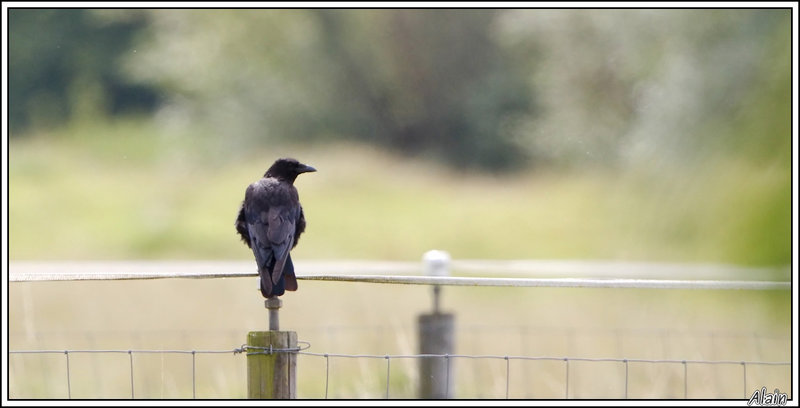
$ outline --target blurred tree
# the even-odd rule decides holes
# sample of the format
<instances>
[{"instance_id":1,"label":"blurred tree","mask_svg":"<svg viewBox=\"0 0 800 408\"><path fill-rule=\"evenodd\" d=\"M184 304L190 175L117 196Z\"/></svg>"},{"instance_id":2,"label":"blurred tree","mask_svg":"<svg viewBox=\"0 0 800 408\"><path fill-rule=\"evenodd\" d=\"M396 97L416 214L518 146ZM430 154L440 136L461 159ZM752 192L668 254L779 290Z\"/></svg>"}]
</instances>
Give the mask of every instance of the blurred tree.
<instances>
[{"instance_id":1,"label":"blurred tree","mask_svg":"<svg viewBox=\"0 0 800 408\"><path fill-rule=\"evenodd\" d=\"M500 16L501 42L521 52L528 50L528 59L539 61L531 73L533 88L538 96L540 115L529 119L524 133L531 155L554 162L611 165L644 163L648 166L701 162L718 153L750 155L749 145L787 146L789 115L788 92L790 85L789 56L791 9L736 9L690 10L507 10ZM782 129L787 131L762 134L744 132L741 126L744 117L751 127ZM763 110L764 103L768 106L781 109ZM780 90L767 95L765 89Z\"/></svg>"},{"instance_id":2,"label":"blurred tree","mask_svg":"<svg viewBox=\"0 0 800 408\"><path fill-rule=\"evenodd\" d=\"M130 51L130 43L135 35L146 23L144 14L134 11L118 15L126 18L106 19L98 18L93 11L77 9L13 9L9 10L9 123L13 135L32 125L56 125L74 117L112 114L133 110L151 111L157 104L156 90L129 81L118 72L117 57Z\"/></svg>"},{"instance_id":3,"label":"blurred tree","mask_svg":"<svg viewBox=\"0 0 800 408\"><path fill-rule=\"evenodd\" d=\"M316 48L318 29L311 15L304 10L147 10L152 22L146 35L139 40L137 54L128 54L124 59L126 73L136 80L151 84L169 95L156 119L170 127L184 127L195 133L197 137L208 136L219 141L226 149L244 151L266 142L284 139L308 140L329 136L321 133L325 110L325 95L334 86L325 74L326 61L322 60Z\"/></svg>"},{"instance_id":4,"label":"blurred tree","mask_svg":"<svg viewBox=\"0 0 800 408\"><path fill-rule=\"evenodd\" d=\"M318 140L322 138L353 138L377 143L411 154L431 152L457 166L501 169L520 164L523 158L508 120L530 110L529 91L522 76L490 35L495 12L490 10L158 10L151 12L154 23L143 53L132 55L127 68L134 77L168 90L172 96L167 112L170 119L187 122L204 122L242 148L272 140Z\"/></svg>"},{"instance_id":5,"label":"blurred tree","mask_svg":"<svg viewBox=\"0 0 800 408\"><path fill-rule=\"evenodd\" d=\"M433 151L457 166L477 166L490 169L505 169L521 163L523 157L514 142L514 135L506 125L514 116L530 112L531 104L523 73L510 63L510 57L492 40L491 33L495 12L491 10L385 10L360 12L318 10L314 12L320 21L327 58L338 68L333 79L339 85L333 96L347 104L331 104L347 109L341 115L349 119L344 130L364 140L375 141L411 154Z\"/></svg>"}]
</instances>

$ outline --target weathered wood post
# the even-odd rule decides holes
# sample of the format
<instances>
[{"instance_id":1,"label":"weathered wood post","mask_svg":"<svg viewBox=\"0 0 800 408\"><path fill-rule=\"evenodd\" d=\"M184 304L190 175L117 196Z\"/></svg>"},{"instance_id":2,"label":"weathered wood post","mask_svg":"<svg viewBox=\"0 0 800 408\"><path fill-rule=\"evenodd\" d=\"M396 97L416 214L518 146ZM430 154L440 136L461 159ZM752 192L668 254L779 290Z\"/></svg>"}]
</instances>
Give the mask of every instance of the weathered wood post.
<instances>
[{"instance_id":1,"label":"weathered wood post","mask_svg":"<svg viewBox=\"0 0 800 408\"><path fill-rule=\"evenodd\" d=\"M433 289L433 312L429 314L421 314L418 318L419 348L420 354L442 355L444 357L424 357L419 359L419 398L424 399L445 399L453 397L453 380L452 359L448 356L454 353L454 315L450 313L441 313L439 309L441 288L437 284ZM450 255L444 251L433 250L425 253L423 259L426 272L429 276L449 276Z\"/></svg>"},{"instance_id":2,"label":"weathered wood post","mask_svg":"<svg viewBox=\"0 0 800 408\"><path fill-rule=\"evenodd\" d=\"M296 353L291 350L297 349L297 336L295 331L279 331L278 309L283 305L279 298L270 298L265 301L265 306L269 311L269 331L256 331L248 333L247 344L247 363L248 377L247 394L249 399L296 399Z\"/></svg>"}]
</instances>

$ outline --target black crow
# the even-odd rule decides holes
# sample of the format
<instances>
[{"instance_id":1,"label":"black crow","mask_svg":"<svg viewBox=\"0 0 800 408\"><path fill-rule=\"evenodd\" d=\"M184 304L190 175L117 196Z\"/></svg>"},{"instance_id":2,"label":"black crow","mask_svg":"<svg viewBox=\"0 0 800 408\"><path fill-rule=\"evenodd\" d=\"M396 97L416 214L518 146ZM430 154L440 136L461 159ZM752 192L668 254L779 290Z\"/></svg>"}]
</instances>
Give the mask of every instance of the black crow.
<instances>
[{"instance_id":1,"label":"black crow","mask_svg":"<svg viewBox=\"0 0 800 408\"><path fill-rule=\"evenodd\" d=\"M260 289L265 298L284 295L285 290L293 291L297 290L297 283L291 258L289 252L297 243L301 234L305 230L306 224L298 193L293 183L299 174L317 171L313 167L303 164L292 158L282 158L275 161L262 178L248 186L235 223L236 229L242 239L253 251L257 264L260 277Z\"/></svg>"}]
</instances>

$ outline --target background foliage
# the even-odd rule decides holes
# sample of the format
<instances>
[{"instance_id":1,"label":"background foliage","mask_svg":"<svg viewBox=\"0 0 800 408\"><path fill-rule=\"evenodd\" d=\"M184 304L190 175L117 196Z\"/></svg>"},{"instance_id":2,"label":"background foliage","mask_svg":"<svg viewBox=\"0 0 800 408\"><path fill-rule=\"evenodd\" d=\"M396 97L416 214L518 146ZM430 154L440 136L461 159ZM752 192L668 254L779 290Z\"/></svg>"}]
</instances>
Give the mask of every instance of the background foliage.
<instances>
[{"instance_id":1,"label":"background foliage","mask_svg":"<svg viewBox=\"0 0 800 408\"><path fill-rule=\"evenodd\" d=\"M246 149L278 140L305 141L344 139L365 141L407 153L441 155L453 165L500 169L545 159L570 163L651 160L654 150L674 161L694 155L706 156L723 148L748 155L788 158L790 10L144 10L10 10L11 128L22 131L40 123L53 125L83 114L123 114L135 109L158 110L160 120L190 126L209 126L219 140ZM750 123L751 128L738 132L740 122ZM742 146L762 146L752 153Z\"/></svg>"}]
</instances>

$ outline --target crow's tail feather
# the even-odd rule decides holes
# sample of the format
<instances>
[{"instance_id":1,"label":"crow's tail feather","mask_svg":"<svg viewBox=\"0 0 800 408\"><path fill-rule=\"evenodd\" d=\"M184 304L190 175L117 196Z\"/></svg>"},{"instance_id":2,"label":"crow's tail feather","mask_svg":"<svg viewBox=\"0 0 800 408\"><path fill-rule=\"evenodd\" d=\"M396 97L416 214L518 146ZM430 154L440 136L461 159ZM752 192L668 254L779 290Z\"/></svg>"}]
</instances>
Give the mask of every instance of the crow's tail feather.
<instances>
[{"instance_id":1,"label":"crow's tail feather","mask_svg":"<svg viewBox=\"0 0 800 408\"><path fill-rule=\"evenodd\" d=\"M283 275L281 275L277 282L273 284L271 276L270 269L259 269L260 281L260 287L262 295L266 298L278 296L282 296L287 288L287 281ZM293 279L294 283L294 290L296 290L296 280ZM294 274L292 271L292 278L294 278ZM274 267L274 264L269 266Z\"/></svg>"},{"instance_id":2,"label":"crow's tail feather","mask_svg":"<svg viewBox=\"0 0 800 408\"><path fill-rule=\"evenodd\" d=\"M293 263L290 254L287 256L287 260L285 264L282 280L286 279L285 280L285 290L290 291L296 291L298 287L296 276L294 270Z\"/></svg>"},{"instance_id":3,"label":"crow's tail feather","mask_svg":"<svg viewBox=\"0 0 800 408\"><path fill-rule=\"evenodd\" d=\"M284 263L282 263L270 252L261 250L257 247L255 251L257 260L265 260L263 266L259 264L260 285L261 293L265 298L283 295L286 290L292 291L296 291L298 286L291 257L287 250ZM282 265L282 273L277 270Z\"/></svg>"},{"instance_id":4,"label":"crow's tail feather","mask_svg":"<svg viewBox=\"0 0 800 408\"><path fill-rule=\"evenodd\" d=\"M270 271L267 269L263 269L259 268L260 282L260 288L262 295L266 298L272 296L273 284L270 275Z\"/></svg>"}]
</instances>

